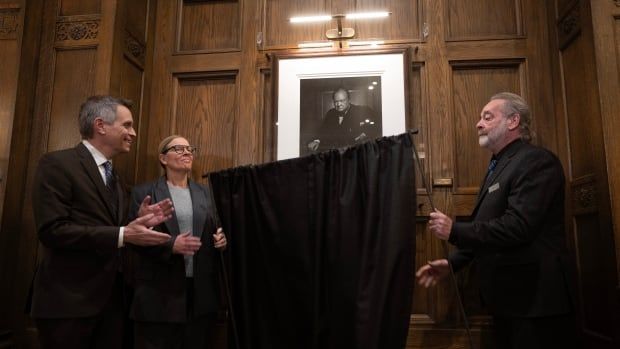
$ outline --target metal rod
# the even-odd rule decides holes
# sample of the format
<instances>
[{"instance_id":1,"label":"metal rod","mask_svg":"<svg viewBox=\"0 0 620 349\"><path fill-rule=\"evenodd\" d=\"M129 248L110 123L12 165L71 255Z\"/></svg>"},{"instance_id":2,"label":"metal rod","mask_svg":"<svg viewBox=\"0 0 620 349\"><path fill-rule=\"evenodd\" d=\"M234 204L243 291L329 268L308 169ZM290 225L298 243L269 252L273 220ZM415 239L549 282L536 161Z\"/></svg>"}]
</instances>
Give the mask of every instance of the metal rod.
<instances>
[{"instance_id":1,"label":"metal rod","mask_svg":"<svg viewBox=\"0 0 620 349\"><path fill-rule=\"evenodd\" d=\"M460 312L462 316L468 337L470 349L474 349L470 326L467 318L455 275L452 264L449 259L449 251L447 243L445 240L441 240L444 254L448 263L451 279L458 302ZM425 187L432 212L437 211L433 201L429 183L426 179L416 147L412 136L419 133L418 129L414 129L407 131L412 144L412 151L417 164L422 181Z\"/></svg>"},{"instance_id":2,"label":"metal rod","mask_svg":"<svg viewBox=\"0 0 620 349\"><path fill-rule=\"evenodd\" d=\"M227 270L223 251L219 251L221 268L224 280L225 290L227 298L230 317L232 327L233 331L233 335L235 340L235 348L240 349L240 343L237 329L233 304L230 290L228 274ZM215 223L217 228L222 227L221 222L215 201L212 187L210 177L208 180L208 185L211 203L213 208L214 216Z\"/></svg>"}]
</instances>

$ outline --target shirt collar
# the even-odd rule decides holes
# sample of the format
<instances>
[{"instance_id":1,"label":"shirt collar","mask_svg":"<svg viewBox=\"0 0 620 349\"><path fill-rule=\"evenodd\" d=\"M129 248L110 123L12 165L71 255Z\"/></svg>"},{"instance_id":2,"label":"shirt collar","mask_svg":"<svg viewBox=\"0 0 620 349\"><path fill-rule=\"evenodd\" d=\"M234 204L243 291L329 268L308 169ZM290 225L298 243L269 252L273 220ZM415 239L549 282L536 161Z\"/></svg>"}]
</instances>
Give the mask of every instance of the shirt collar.
<instances>
[{"instance_id":1,"label":"shirt collar","mask_svg":"<svg viewBox=\"0 0 620 349\"><path fill-rule=\"evenodd\" d=\"M107 161L113 162L112 161L107 159L100 151L89 142L86 140L82 140L83 145L86 147L93 157L98 167L99 166L100 166Z\"/></svg>"}]
</instances>

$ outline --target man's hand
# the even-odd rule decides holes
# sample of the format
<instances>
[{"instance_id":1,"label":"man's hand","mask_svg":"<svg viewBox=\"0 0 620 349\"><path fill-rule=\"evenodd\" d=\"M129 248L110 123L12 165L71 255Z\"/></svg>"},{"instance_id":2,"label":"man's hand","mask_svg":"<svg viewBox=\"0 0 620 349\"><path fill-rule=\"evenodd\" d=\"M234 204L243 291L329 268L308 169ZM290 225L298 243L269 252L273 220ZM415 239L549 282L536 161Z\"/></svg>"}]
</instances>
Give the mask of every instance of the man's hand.
<instances>
[{"instance_id":1,"label":"man's hand","mask_svg":"<svg viewBox=\"0 0 620 349\"><path fill-rule=\"evenodd\" d=\"M151 205L149 205L151 201L151 196L147 195L142 202L139 208L138 213L138 218L152 213L155 217L164 217L163 221L171 218L174 209L172 201L168 198L166 199ZM149 225L149 226L154 226L158 224Z\"/></svg>"},{"instance_id":2,"label":"man's hand","mask_svg":"<svg viewBox=\"0 0 620 349\"><path fill-rule=\"evenodd\" d=\"M223 232L222 227L218 228L215 234L213 234L214 242L214 247L220 251L224 251L226 248L227 244L227 240L225 235Z\"/></svg>"},{"instance_id":3,"label":"man's hand","mask_svg":"<svg viewBox=\"0 0 620 349\"><path fill-rule=\"evenodd\" d=\"M185 255L190 256L194 255L196 251L198 251L201 246L201 242L199 237L191 235L189 231L181 234L177 236L174 242L173 249L173 253Z\"/></svg>"},{"instance_id":4,"label":"man's hand","mask_svg":"<svg viewBox=\"0 0 620 349\"><path fill-rule=\"evenodd\" d=\"M125 226L123 239L125 243L129 243L142 246L149 246L161 244L167 242L170 238L169 234L161 233L147 228L157 224L150 224L159 220L151 213L136 219Z\"/></svg>"},{"instance_id":5,"label":"man's hand","mask_svg":"<svg viewBox=\"0 0 620 349\"><path fill-rule=\"evenodd\" d=\"M447 240L449 239L452 226L452 220L447 216L441 212L437 210L430 213L430 219L428 224L431 232L438 238L442 240Z\"/></svg>"},{"instance_id":6,"label":"man's hand","mask_svg":"<svg viewBox=\"0 0 620 349\"><path fill-rule=\"evenodd\" d=\"M437 282L447 275L449 272L449 265L447 259L440 259L438 260L430 261L425 265L418 269L416 273L416 277L418 278L418 283L426 288L430 286L435 286Z\"/></svg>"}]
</instances>

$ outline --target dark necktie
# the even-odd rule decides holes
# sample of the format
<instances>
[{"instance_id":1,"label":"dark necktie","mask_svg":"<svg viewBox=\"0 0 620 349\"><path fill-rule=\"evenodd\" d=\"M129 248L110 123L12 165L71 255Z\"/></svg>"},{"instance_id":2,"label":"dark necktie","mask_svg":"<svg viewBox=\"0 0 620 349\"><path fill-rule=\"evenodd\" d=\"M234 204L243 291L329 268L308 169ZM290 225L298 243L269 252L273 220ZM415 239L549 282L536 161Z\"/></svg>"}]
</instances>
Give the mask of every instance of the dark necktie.
<instances>
[{"instance_id":1,"label":"dark necktie","mask_svg":"<svg viewBox=\"0 0 620 349\"><path fill-rule=\"evenodd\" d=\"M110 161L107 161L103 163L106 185L109 189L112 189L113 181L113 174L112 165Z\"/></svg>"},{"instance_id":2,"label":"dark necktie","mask_svg":"<svg viewBox=\"0 0 620 349\"><path fill-rule=\"evenodd\" d=\"M493 173L498 161L497 159L493 157L490 161L488 168L487 175L486 173L485 181L488 181L492 174Z\"/></svg>"}]
</instances>

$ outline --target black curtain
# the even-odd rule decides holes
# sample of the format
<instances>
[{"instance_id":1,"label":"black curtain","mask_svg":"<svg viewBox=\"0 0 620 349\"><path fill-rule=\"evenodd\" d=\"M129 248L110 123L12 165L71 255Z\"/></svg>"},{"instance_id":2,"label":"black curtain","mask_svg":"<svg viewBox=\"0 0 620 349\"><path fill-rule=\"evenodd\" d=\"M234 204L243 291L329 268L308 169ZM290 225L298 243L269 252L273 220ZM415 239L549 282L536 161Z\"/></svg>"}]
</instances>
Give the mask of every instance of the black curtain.
<instances>
[{"instance_id":1,"label":"black curtain","mask_svg":"<svg viewBox=\"0 0 620 349\"><path fill-rule=\"evenodd\" d=\"M382 138L342 150L334 150L301 158L227 170L209 175L218 211L229 242L227 257L234 310L241 348L310 348L314 349L337 348L404 348L408 330L413 286L415 242L415 191L411 141L407 134Z\"/></svg>"}]
</instances>

